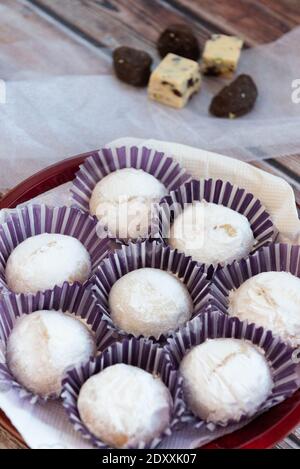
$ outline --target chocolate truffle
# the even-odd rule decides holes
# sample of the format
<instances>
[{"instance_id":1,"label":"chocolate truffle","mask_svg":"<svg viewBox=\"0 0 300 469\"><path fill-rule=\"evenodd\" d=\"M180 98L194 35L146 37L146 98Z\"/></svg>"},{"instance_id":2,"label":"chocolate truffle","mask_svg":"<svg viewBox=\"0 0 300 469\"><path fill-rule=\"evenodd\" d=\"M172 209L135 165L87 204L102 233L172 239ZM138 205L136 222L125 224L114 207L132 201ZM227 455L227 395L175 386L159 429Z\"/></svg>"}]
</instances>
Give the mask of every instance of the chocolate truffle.
<instances>
[{"instance_id":1,"label":"chocolate truffle","mask_svg":"<svg viewBox=\"0 0 300 469\"><path fill-rule=\"evenodd\" d=\"M90 211L92 215L96 215L107 228L110 235L125 238L136 238L146 235L151 221L151 207L153 203L157 202L168 193L167 189L160 181L150 174L140 169L130 168L124 168L111 173L106 176L98 182L93 191L90 201Z\"/></svg>"},{"instance_id":2,"label":"chocolate truffle","mask_svg":"<svg viewBox=\"0 0 300 469\"><path fill-rule=\"evenodd\" d=\"M8 339L7 346L7 360L8 366L15 379L28 390L43 397L55 395L59 396L61 389L61 382L64 370L69 367L86 361L94 354L96 349L93 335L82 321L68 314L57 311L40 310L20 317L17 321Z\"/></svg>"},{"instance_id":3,"label":"chocolate truffle","mask_svg":"<svg viewBox=\"0 0 300 469\"><path fill-rule=\"evenodd\" d=\"M171 273L161 270L153 268L142 268L128 273L119 279L113 286L109 295L109 304L111 317L115 325L124 331L133 335L159 338L160 334L167 334L175 330L186 323L191 317L193 309L193 302L185 285Z\"/></svg>"},{"instance_id":4,"label":"chocolate truffle","mask_svg":"<svg viewBox=\"0 0 300 469\"><path fill-rule=\"evenodd\" d=\"M83 282L87 280L91 273L91 261L89 253L80 241L70 236L59 234L52 234L44 233L29 238L20 243L12 252L8 259L5 272L6 280L9 289L16 293L34 293L52 288L57 285L60 286L66 281L72 283L76 281Z\"/></svg>"},{"instance_id":5,"label":"chocolate truffle","mask_svg":"<svg viewBox=\"0 0 300 469\"><path fill-rule=\"evenodd\" d=\"M117 77L122 81L128 84L139 87L142 86L146 86L148 82L150 76L152 60L151 56L147 52L129 47L121 46L114 50L113 55L113 59L114 69Z\"/></svg>"},{"instance_id":6,"label":"chocolate truffle","mask_svg":"<svg viewBox=\"0 0 300 469\"><path fill-rule=\"evenodd\" d=\"M226 424L230 421L238 421L243 416L253 416L271 393L273 386L271 372L262 350L243 340L227 338L211 339L191 349L183 359L180 366L180 371L183 378L183 384L185 397L190 408L194 414L207 422L212 422L218 424Z\"/></svg>"},{"instance_id":7,"label":"chocolate truffle","mask_svg":"<svg viewBox=\"0 0 300 469\"><path fill-rule=\"evenodd\" d=\"M80 390L78 401L78 409L82 421L93 434L107 444L116 448L137 447L141 442L150 443L152 439L158 437L169 426L172 403L172 399L168 389L160 378L134 366L123 364L114 364L88 379Z\"/></svg>"},{"instance_id":8,"label":"chocolate truffle","mask_svg":"<svg viewBox=\"0 0 300 469\"><path fill-rule=\"evenodd\" d=\"M227 207L204 201L187 204L182 213L176 217L171 227L169 243L172 247L177 249L183 252L187 255L191 255L194 259L202 263L216 266L219 264L226 264L244 257L248 255L252 249L254 244L254 237L249 222L245 216Z\"/></svg>"},{"instance_id":9,"label":"chocolate truffle","mask_svg":"<svg viewBox=\"0 0 300 469\"><path fill-rule=\"evenodd\" d=\"M183 24L175 24L169 26L163 31L158 40L157 47L160 54L163 59L168 53L172 53L183 57L197 61L200 56L200 50L197 38L196 38L191 29L187 26Z\"/></svg>"},{"instance_id":10,"label":"chocolate truffle","mask_svg":"<svg viewBox=\"0 0 300 469\"><path fill-rule=\"evenodd\" d=\"M290 273L284 272L263 272L247 280L237 289L230 292L229 297L229 314L239 317L242 320L247 320L265 328L280 336L285 342L295 347L300 345L300 279Z\"/></svg>"},{"instance_id":11,"label":"chocolate truffle","mask_svg":"<svg viewBox=\"0 0 300 469\"><path fill-rule=\"evenodd\" d=\"M256 101L258 94L257 88L252 78L248 75L243 74L239 76L231 83L220 90L218 94L213 97L209 109L210 113L217 117L232 118L243 116L252 110Z\"/></svg>"}]
</instances>

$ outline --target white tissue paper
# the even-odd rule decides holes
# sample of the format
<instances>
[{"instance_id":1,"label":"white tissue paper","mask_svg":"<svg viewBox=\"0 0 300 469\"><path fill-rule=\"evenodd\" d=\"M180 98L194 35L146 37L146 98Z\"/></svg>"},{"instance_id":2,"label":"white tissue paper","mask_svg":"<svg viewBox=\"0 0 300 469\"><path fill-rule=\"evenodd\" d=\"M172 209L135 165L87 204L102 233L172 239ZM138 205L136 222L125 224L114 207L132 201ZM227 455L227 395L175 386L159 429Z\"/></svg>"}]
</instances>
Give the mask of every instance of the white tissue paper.
<instances>
[{"instance_id":1,"label":"white tissue paper","mask_svg":"<svg viewBox=\"0 0 300 469\"><path fill-rule=\"evenodd\" d=\"M49 164L75 154L94 149L113 139L130 135L144 139L151 138L178 142L221 153L248 161L297 153L300 147L300 94L294 86L300 86L295 80L299 79L300 61L298 50L300 35L300 27L272 43L243 51L237 73L249 73L257 83L259 96L254 110L244 117L230 120L212 117L208 113L210 98L229 81L221 78L205 77L200 93L181 111L148 100L146 89L138 89L122 83L114 77L109 62L104 73L111 74L54 76L27 71L24 79L24 72L15 70L16 45L21 48L20 44L8 44L0 51L7 68L11 59L14 79L6 82L6 104L0 104L1 147L0 152L0 189L11 187L33 173ZM65 52L68 58L71 53L69 44ZM65 47L59 41L59 48Z\"/></svg>"}]
</instances>

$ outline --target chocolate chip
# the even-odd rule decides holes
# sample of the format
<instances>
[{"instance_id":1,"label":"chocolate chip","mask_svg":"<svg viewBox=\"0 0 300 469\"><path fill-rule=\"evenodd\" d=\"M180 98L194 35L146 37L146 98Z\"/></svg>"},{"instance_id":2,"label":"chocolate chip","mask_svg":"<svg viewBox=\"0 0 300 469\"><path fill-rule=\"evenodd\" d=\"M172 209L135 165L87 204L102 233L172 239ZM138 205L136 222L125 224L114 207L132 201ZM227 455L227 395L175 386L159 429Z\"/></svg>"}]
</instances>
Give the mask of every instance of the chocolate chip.
<instances>
[{"instance_id":1,"label":"chocolate chip","mask_svg":"<svg viewBox=\"0 0 300 469\"><path fill-rule=\"evenodd\" d=\"M172 91L174 95L179 96L177 97L182 97L182 93L175 89L172 90Z\"/></svg>"},{"instance_id":2,"label":"chocolate chip","mask_svg":"<svg viewBox=\"0 0 300 469\"><path fill-rule=\"evenodd\" d=\"M117 77L122 81L126 83L130 84L134 86L146 86L149 80L150 75L151 71L152 59L148 53L144 51L124 46L121 46L114 50L113 55L113 59L114 69Z\"/></svg>"},{"instance_id":3,"label":"chocolate chip","mask_svg":"<svg viewBox=\"0 0 300 469\"><path fill-rule=\"evenodd\" d=\"M205 68L203 73L208 76L219 76L221 73L220 69L217 67L213 65Z\"/></svg>"},{"instance_id":4,"label":"chocolate chip","mask_svg":"<svg viewBox=\"0 0 300 469\"><path fill-rule=\"evenodd\" d=\"M187 87L189 88L193 86L194 86L195 82L194 81L191 77L187 82Z\"/></svg>"}]
</instances>

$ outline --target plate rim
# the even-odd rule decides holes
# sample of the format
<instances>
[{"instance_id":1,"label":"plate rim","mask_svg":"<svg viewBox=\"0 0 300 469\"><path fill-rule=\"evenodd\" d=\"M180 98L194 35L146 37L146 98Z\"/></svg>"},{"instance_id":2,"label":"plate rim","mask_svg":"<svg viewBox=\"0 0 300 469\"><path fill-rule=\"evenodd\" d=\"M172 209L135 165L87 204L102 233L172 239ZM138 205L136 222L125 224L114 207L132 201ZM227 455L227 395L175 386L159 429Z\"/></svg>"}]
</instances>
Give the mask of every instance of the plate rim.
<instances>
[{"instance_id":1,"label":"plate rim","mask_svg":"<svg viewBox=\"0 0 300 469\"><path fill-rule=\"evenodd\" d=\"M0 209L7 208L13 208L17 205L58 186L64 182L71 181L75 175L85 158L99 150L93 150L88 152L78 154L60 161L48 166L22 181L8 192L4 196L0 201ZM270 410L267 414L273 413L273 415L280 414L281 409L285 407L287 403L293 402L289 412L285 413L283 417L276 420L274 424L267 427L263 432L253 436L246 441L246 435L243 441L233 446L229 446L231 439L255 426L260 419L264 420L265 415L260 416L248 425L237 431L216 440L202 448L217 449L226 449L230 448L241 449L266 449L272 447L290 433L300 423L300 389L294 395L282 403ZM14 427L4 412L0 410L0 424L16 439L27 446L19 432Z\"/></svg>"}]
</instances>

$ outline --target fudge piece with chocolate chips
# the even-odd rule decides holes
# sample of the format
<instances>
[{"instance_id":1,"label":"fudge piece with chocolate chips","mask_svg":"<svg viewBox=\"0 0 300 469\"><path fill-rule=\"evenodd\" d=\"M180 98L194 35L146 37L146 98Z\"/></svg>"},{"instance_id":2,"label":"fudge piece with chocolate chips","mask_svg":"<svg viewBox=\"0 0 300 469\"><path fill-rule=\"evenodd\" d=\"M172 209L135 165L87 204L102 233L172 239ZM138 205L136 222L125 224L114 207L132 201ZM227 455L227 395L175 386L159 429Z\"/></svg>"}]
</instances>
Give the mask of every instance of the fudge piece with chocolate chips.
<instances>
[{"instance_id":1,"label":"fudge piece with chocolate chips","mask_svg":"<svg viewBox=\"0 0 300 469\"><path fill-rule=\"evenodd\" d=\"M219 34L215 34L206 42L202 58L202 70L204 74L219 76L217 75L231 76L234 72L236 70L240 55L241 50L244 42L239 38L234 36L228 36Z\"/></svg>"},{"instance_id":2,"label":"fudge piece with chocolate chips","mask_svg":"<svg viewBox=\"0 0 300 469\"><path fill-rule=\"evenodd\" d=\"M200 89L201 79L199 64L193 60L187 59L177 55L169 53L161 62L151 75L148 87L148 94L151 99L176 108L182 108L195 93Z\"/></svg>"}]
</instances>

